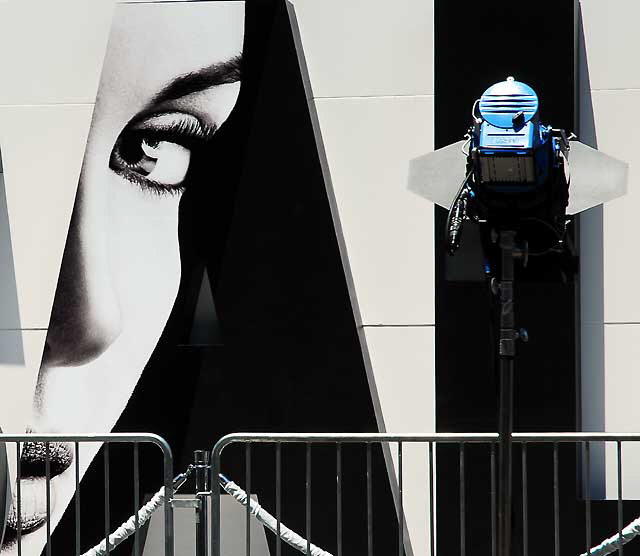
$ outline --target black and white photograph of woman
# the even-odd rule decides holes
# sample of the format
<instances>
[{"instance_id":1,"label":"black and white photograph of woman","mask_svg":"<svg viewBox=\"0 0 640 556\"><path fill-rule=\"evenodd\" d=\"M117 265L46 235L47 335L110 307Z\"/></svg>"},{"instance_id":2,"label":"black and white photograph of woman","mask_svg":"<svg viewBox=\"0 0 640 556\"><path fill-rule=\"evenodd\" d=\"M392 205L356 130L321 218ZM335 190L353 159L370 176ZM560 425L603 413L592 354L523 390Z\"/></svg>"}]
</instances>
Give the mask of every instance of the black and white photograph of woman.
<instances>
[{"instance_id":1,"label":"black and white photograph of woman","mask_svg":"<svg viewBox=\"0 0 640 556\"><path fill-rule=\"evenodd\" d=\"M319 148L290 3L283 0L218 1L117 3L83 161L76 193L27 432L42 433L150 432L164 436L173 450L175 475L192 462L193 449L210 449L222 435L232 432L375 432L378 427ZM98 444L81 445L78 455L71 444L51 444L51 555L67 555L75 549L75 464L79 462L82 523L80 545L85 551L105 537L103 458ZM42 444L26 442L21 453L21 556L40 556L46 541L45 465ZM335 547L335 453L317 449L313 462L313 543ZM131 452L110 449L110 525L114 528L133 513ZM304 468L295 450L283 450L283 521L293 528L304 532ZM393 523L393 501L382 453L374 452L375 526ZM266 508L275 508L273 457L260 464L256 453L251 490ZM359 528L363 509L345 504L343 546L355 553L367 543ZM140 450L140 502L159 489L159 467ZM18 555L16 488L1 556ZM243 474L244 459L229 449L222 470L235 480ZM344 460L343 473L362 478L365 452ZM363 500L365 483L354 478L343 485L344 499ZM382 551L397 545L394 535L385 534L375 541ZM204 306L205 328L195 326ZM132 546L123 544L119 551L130 553ZM12 392L0 379L1 392Z\"/></svg>"}]
</instances>

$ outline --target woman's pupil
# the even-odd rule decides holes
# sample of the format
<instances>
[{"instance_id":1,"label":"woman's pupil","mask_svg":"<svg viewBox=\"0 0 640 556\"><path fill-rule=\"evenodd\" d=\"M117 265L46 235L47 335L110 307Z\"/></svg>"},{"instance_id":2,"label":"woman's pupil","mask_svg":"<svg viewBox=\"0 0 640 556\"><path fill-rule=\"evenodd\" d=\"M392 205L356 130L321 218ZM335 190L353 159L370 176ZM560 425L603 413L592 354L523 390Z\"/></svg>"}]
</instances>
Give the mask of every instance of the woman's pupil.
<instances>
[{"instance_id":1,"label":"woman's pupil","mask_svg":"<svg viewBox=\"0 0 640 556\"><path fill-rule=\"evenodd\" d=\"M127 134L122 139L120 147L120 155L125 162L132 165L137 163L145 156L141 146L143 138L138 134Z\"/></svg>"},{"instance_id":2,"label":"woman's pupil","mask_svg":"<svg viewBox=\"0 0 640 556\"><path fill-rule=\"evenodd\" d=\"M127 164L134 165L139 163L146 158L148 158L142 147L143 143L152 148L157 148L159 144L159 141L155 139L150 139L143 134L139 133L129 133L123 137L120 147L120 155Z\"/></svg>"}]
</instances>

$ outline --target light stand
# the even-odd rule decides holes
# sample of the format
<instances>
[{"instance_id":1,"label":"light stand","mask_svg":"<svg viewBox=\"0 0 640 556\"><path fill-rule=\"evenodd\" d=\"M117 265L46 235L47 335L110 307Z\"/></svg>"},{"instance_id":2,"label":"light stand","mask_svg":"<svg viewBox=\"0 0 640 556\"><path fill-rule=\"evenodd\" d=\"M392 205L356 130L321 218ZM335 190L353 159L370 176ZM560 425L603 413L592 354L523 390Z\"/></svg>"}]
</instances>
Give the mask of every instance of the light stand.
<instances>
[{"instance_id":1,"label":"light stand","mask_svg":"<svg viewBox=\"0 0 640 556\"><path fill-rule=\"evenodd\" d=\"M498 349L499 403L498 427L499 437L498 500L498 556L511 556L511 527L513 396L515 345L517 339L527 340L526 332L515 330L513 292L515 259L520 259L526 264L528 246L517 245L515 229L523 218L539 222L555 231L560 239L565 231L566 217L624 195L627 189L628 164L604 154L567 136L565 131L541 124L538 97L531 87L510 77L488 88L472 107L472 122L465 139L414 159L410 163L409 190L449 210L446 229L447 249L453 255L460 245L463 224L466 220L497 227L501 232L492 234L501 251L501 282L492 281L492 290L500 299L500 333ZM459 179L466 176L461 186Z\"/></svg>"}]
</instances>

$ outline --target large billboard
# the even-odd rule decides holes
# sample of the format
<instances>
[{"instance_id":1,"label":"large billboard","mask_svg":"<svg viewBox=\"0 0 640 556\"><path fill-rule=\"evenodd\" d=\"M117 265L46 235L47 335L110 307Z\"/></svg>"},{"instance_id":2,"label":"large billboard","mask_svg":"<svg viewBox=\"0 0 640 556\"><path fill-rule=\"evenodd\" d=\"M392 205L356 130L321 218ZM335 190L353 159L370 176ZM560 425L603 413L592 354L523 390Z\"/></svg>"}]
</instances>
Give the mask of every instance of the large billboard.
<instances>
[{"instance_id":1,"label":"large billboard","mask_svg":"<svg viewBox=\"0 0 640 556\"><path fill-rule=\"evenodd\" d=\"M110 34L82 167L77 188L27 431L34 433L148 431L166 436L174 451L177 474L188 463L193 448L209 449L220 435L236 430L297 431L376 431L376 420L325 185L301 70L285 5L278 2L203 1L117 4ZM82 480L82 547L85 551L104 535L101 446L55 443L50 446L52 549L54 553L73 552L75 469L78 462ZM46 543L45 449L41 443L24 443L21 454L21 555L38 556ZM112 452L110 522L116 526L133 512L131 490L124 487L131 475L131 461ZM330 469L335 455L317 455L315 504L318 517L335 502ZM252 484L265 503L273 505L272 469L258 466ZM392 506L382 454L376 452L376 486L387 510L378 512L381 521ZM285 515L291 525L303 531L303 501L294 493L285 496ZM15 490L2 553L18 554ZM334 545L335 519L314 522L314 543ZM142 466L141 499L158 488L157 472ZM346 532L344 545L365 543L364 537ZM11 383L3 386L5 409L11 405ZM344 493L364 487L355 480ZM292 463L288 479L298 478ZM363 458L344 467L363 465ZM242 461L231 459L231 470Z\"/></svg>"}]
</instances>

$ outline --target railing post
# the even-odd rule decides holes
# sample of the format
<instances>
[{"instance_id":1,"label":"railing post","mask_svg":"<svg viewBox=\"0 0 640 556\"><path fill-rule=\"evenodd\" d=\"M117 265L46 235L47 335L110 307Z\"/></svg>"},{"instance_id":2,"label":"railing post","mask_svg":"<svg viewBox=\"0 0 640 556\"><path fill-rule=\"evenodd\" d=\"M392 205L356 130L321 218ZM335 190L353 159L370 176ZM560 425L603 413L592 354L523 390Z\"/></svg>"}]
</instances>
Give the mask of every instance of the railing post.
<instances>
[{"instance_id":1,"label":"railing post","mask_svg":"<svg viewBox=\"0 0 640 556\"><path fill-rule=\"evenodd\" d=\"M210 541L211 545L210 556L220 556L221 552L221 537L220 518L221 514L220 501L220 489L218 479L220 472L220 452L218 449L218 443L211 452L210 467L211 475L210 479L212 500L211 505L211 520Z\"/></svg>"}]
</instances>

